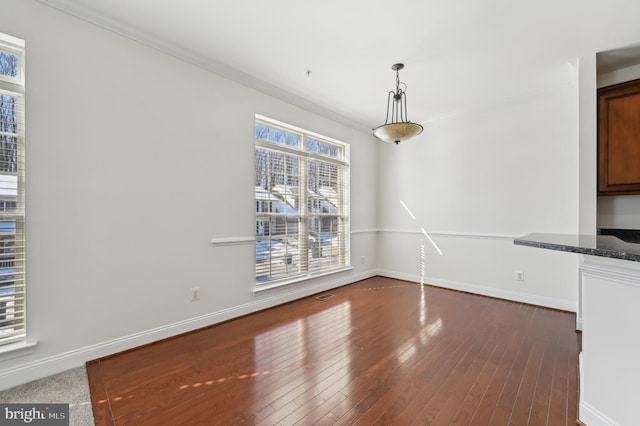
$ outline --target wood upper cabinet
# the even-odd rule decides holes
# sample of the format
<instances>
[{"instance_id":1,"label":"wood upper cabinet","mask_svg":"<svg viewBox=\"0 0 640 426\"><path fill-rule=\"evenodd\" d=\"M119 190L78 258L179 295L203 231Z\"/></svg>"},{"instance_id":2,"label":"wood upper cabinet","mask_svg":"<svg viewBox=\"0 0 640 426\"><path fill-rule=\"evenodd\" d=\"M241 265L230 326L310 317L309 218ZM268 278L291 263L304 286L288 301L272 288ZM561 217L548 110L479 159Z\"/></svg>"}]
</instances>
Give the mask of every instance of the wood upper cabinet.
<instances>
[{"instance_id":1,"label":"wood upper cabinet","mask_svg":"<svg viewBox=\"0 0 640 426\"><path fill-rule=\"evenodd\" d=\"M598 90L598 191L599 195L630 194L640 194L640 79L602 88Z\"/></svg>"}]
</instances>

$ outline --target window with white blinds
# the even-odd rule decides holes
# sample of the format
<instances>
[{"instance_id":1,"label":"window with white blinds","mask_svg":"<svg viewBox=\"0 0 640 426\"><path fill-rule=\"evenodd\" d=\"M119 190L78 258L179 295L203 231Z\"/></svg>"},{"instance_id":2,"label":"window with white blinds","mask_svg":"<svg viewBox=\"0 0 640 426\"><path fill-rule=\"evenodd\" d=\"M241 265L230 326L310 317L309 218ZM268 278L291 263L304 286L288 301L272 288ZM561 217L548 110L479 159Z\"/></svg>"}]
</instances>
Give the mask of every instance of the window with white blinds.
<instances>
[{"instance_id":1,"label":"window with white blinds","mask_svg":"<svg viewBox=\"0 0 640 426\"><path fill-rule=\"evenodd\" d=\"M349 240L349 146L339 141L260 116L256 116L255 129L255 204L256 242L255 247L256 285L300 280L325 273L341 270L350 267Z\"/></svg>"},{"instance_id":2,"label":"window with white blinds","mask_svg":"<svg viewBox=\"0 0 640 426\"><path fill-rule=\"evenodd\" d=\"M0 33L0 345L25 339L25 243L24 158L24 42Z\"/></svg>"}]
</instances>

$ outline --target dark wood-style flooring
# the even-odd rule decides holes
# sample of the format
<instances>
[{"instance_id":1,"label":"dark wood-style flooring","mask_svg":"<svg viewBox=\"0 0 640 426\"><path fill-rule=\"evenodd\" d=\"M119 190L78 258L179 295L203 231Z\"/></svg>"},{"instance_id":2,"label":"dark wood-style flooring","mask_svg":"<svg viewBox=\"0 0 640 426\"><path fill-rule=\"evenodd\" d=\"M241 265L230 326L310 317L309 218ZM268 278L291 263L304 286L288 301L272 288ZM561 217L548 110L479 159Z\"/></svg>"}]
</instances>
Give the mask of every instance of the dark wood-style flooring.
<instances>
[{"instance_id":1,"label":"dark wood-style flooring","mask_svg":"<svg viewBox=\"0 0 640 426\"><path fill-rule=\"evenodd\" d=\"M96 425L301 425L324 424L353 425L576 425L577 363L581 336L575 333L575 314L385 278L376 277L330 291L334 296L323 301L310 297L181 336L87 363Z\"/></svg>"}]
</instances>

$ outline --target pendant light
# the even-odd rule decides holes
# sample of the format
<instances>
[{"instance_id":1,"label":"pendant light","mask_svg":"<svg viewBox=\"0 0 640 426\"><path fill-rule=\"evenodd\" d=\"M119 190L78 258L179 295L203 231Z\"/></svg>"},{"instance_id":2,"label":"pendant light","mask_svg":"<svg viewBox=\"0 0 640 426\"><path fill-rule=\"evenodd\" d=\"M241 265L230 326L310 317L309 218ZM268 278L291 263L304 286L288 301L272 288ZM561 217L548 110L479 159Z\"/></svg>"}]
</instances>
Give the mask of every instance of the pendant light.
<instances>
[{"instance_id":1,"label":"pendant light","mask_svg":"<svg viewBox=\"0 0 640 426\"><path fill-rule=\"evenodd\" d=\"M392 65L392 70L396 72L396 90L388 92L388 99L386 120L384 124L372 130L374 136L385 142L398 144L420 134L423 130L422 126L418 124L410 122L407 118L406 95L406 84L400 82L399 75L399 71L404 68L404 64L399 63ZM402 83L404 89L399 88Z\"/></svg>"}]
</instances>

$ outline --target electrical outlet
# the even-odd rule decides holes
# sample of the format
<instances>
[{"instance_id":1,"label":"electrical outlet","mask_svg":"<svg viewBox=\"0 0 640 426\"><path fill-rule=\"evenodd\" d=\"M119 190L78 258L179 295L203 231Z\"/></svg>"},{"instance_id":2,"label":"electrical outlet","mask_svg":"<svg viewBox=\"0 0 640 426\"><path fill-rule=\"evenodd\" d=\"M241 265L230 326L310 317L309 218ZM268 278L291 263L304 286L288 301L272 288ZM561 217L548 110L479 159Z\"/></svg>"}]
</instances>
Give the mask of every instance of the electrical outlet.
<instances>
[{"instance_id":1,"label":"electrical outlet","mask_svg":"<svg viewBox=\"0 0 640 426\"><path fill-rule=\"evenodd\" d=\"M514 276L515 280L520 281L524 281L524 272L520 270L516 270L514 273Z\"/></svg>"},{"instance_id":2,"label":"electrical outlet","mask_svg":"<svg viewBox=\"0 0 640 426\"><path fill-rule=\"evenodd\" d=\"M361 258L361 264L363 264L364 266L365 262L365 258L363 255Z\"/></svg>"},{"instance_id":3,"label":"electrical outlet","mask_svg":"<svg viewBox=\"0 0 640 426\"><path fill-rule=\"evenodd\" d=\"M191 290L191 301L198 301L199 299L199 292L200 288L198 287L193 287L189 290Z\"/></svg>"}]
</instances>

